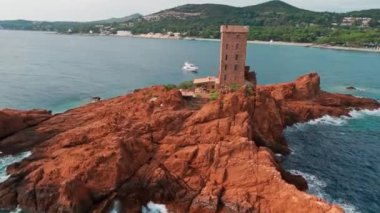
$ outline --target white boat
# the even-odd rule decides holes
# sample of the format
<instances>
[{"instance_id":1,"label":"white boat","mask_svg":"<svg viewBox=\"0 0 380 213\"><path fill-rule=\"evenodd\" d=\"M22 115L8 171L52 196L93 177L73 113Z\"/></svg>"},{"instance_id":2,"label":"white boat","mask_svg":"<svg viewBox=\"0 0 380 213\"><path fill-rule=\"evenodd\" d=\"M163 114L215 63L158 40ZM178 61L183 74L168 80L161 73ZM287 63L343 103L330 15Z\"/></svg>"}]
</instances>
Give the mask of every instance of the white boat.
<instances>
[{"instance_id":1,"label":"white boat","mask_svg":"<svg viewBox=\"0 0 380 213\"><path fill-rule=\"evenodd\" d=\"M183 67L181 68L185 71L192 72L197 72L199 69L200 68L191 63L187 62L185 62Z\"/></svg>"}]
</instances>

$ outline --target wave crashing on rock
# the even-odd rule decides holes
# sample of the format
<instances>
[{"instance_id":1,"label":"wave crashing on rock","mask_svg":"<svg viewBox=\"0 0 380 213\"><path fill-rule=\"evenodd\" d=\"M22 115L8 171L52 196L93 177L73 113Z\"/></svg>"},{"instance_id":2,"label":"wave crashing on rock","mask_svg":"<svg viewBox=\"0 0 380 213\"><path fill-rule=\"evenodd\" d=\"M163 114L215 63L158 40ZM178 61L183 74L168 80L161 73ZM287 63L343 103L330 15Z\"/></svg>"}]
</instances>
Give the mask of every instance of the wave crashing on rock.
<instances>
[{"instance_id":1,"label":"wave crashing on rock","mask_svg":"<svg viewBox=\"0 0 380 213\"><path fill-rule=\"evenodd\" d=\"M11 175L7 175L6 169L8 166L18 162L20 162L31 155L31 152L26 152L15 155L9 155L1 157L0 158L0 183L1 183L7 180L10 176Z\"/></svg>"},{"instance_id":2,"label":"wave crashing on rock","mask_svg":"<svg viewBox=\"0 0 380 213\"><path fill-rule=\"evenodd\" d=\"M307 181L309 185L309 188L308 192L317 196L332 203L339 205L344 209L346 213L360 213L360 211L353 205L342 200L333 200L324 190L327 186L327 184L316 176L305 172L302 172L298 170L290 170L288 171L295 175L300 175L304 177Z\"/></svg>"},{"instance_id":3,"label":"wave crashing on rock","mask_svg":"<svg viewBox=\"0 0 380 213\"><path fill-rule=\"evenodd\" d=\"M347 125L350 120L360 119L364 119L364 118L373 116L380 117L380 109L368 110L370 109L364 109L362 110L353 110L348 113L348 115L344 115L339 117L336 117L328 115L323 116L323 117L312 120L305 123L297 123L292 126L288 127L287 131L298 130L302 130L305 126L312 125L321 125L340 126Z\"/></svg>"}]
</instances>

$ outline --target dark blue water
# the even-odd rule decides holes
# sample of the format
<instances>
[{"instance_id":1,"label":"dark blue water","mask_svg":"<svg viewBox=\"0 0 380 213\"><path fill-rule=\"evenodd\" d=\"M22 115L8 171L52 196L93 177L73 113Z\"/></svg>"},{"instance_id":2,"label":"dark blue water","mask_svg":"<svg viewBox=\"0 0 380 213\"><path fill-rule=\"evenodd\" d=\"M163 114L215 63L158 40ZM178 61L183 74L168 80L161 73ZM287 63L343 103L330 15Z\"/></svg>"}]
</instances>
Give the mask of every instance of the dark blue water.
<instances>
[{"instance_id":1,"label":"dark blue water","mask_svg":"<svg viewBox=\"0 0 380 213\"><path fill-rule=\"evenodd\" d=\"M328 117L311 122L307 124L300 124L290 128L286 132L286 136L294 153L286 158L284 166L292 172L302 174L309 182L310 192L326 199L333 203L337 203L345 207L348 212L380 212L380 181L379 177L380 171L380 110L375 111L352 112L353 118L340 118L340 119Z\"/></svg>"},{"instance_id":2,"label":"dark blue water","mask_svg":"<svg viewBox=\"0 0 380 213\"><path fill-rule=\"evenodd\" d=\"M195 41L163 40L128 38L47 34L42 32L0 31L0 108L6 107L26 109L31 108L44 108L59 112L87 103L92 96L111 97L126 93L136 88L165 83L176 83L194 78L196 75L182 73L181 67L185 61L190 61L201 67L199 76L216 75L218 66L219 43L211 41ZM328 118L305 125L299 125L289 129L286 133L290 146L295 152L285 160L284 166L294 172L303 173L307 178L311 187L310 192L330 201L343 205L345 209L355 212L380 212L380 177L380 119L378 112L356 113L356 119L336 119ZM344 87L352 84L361 90L351 92L355 95L380 99L380 54L372 53L336 51L301 47L249 44L247 63L257 71L259 83L263 84L290 81L299 76L311 71L316 71L321 75L323 89L334 92L349 93ZM0 173L5 170L0 166Z\"/></svg>"}]
</instances>

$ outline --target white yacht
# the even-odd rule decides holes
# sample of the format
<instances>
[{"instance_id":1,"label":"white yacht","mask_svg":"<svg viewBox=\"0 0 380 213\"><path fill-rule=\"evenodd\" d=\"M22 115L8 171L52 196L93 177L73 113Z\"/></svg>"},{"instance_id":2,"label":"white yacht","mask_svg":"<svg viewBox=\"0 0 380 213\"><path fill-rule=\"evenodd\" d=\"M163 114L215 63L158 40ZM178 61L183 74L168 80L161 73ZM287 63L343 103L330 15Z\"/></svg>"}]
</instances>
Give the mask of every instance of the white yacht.
<instances>
[{"instance_id":1,"label":"white yacht","mask_svg":"<svg viewBox=\"0 0 380 213\"><path fill-rule=\"evenodd\" d=\"M195 66L194 64L187 62L185 62L183 67L181 68L185 71L192 72L197 72L199 68L200 67Z\"/></svg>"}]
</instances>

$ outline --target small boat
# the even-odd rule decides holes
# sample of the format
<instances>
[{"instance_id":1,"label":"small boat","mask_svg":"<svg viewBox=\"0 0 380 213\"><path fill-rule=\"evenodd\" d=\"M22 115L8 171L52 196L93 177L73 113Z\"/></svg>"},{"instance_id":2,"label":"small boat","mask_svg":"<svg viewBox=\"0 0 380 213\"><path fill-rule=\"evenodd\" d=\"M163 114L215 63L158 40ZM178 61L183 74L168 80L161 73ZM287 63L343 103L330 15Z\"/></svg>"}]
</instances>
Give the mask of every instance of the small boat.
<instances>
[{"instance_id":1,"label":"small boat","mask_svg":"<svg viewBox=\"0 0 380 213\"><path fill-rule=\"evenodd\" d=\"M200 68L191 63L187 62L185 62L183 67L181 68L185 71L191 72L195 72L196 73L199 69Z\"/></svg>"}]
</instances>

